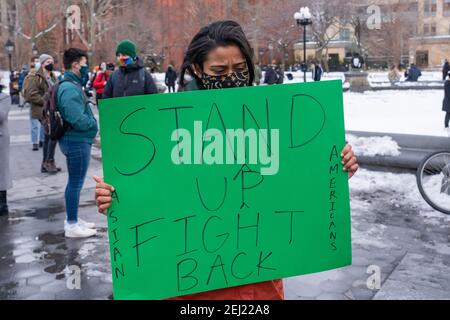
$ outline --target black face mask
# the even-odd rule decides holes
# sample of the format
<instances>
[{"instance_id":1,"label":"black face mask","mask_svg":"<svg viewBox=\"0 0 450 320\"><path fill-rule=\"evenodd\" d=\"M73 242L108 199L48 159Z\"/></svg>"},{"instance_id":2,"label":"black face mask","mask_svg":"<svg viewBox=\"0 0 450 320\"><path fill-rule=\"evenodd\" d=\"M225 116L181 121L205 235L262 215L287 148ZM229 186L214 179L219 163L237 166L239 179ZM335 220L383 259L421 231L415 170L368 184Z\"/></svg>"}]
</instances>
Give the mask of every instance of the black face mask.
<instances>
[{"instance_id":1,"label":"black face mask","mask_svg":"<svg viewBox=\"0 0 450 320\"><path fill-rule=\"evenodd\" d=\"M46 70L51 72L52 70L53 72L54 66L53 64L49 64L44 67Z\"/></svg>"},{"instance_id":2,"label":"black face mask","mask_svg":"<svg viewBox=\"0 0 450 320\"><path fill-rule=\"evenodd\" d=\"M220 89L229 88L244 87L249 84L249 74L248 70L243 72L235 72L229 75L214 76L203 74L201 80L204 88L208 90L213 89Z\"/></svg>"}]
</instances>

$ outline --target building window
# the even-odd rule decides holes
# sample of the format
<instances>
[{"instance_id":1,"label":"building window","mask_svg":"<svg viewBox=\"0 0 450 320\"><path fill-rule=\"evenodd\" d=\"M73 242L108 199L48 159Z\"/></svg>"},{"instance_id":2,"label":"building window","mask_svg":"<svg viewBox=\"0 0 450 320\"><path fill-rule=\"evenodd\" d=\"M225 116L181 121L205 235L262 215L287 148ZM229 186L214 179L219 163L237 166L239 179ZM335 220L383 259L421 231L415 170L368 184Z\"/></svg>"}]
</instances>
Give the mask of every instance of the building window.
<instances>
[{"instance_id":1,"label":"building window","mask_svg":"<svg viewBox=\"0 0 450 320\"><path fill-rule=\"evenodd\" d=\"M416 54L416 62L417 66L422 67L427 67L428 65L428 51L417 51Z\"/></svg>"},{"instance_id":2,"label":"building window","mask_svg":"<svg viewBox=\"0 0 450 320\"><path fill-rule=\"evenodd\" d=\"M444 2L443 7L444 5L443 11L443 15L446 17L450 17L450 0L444 0Z\"/></svg>"},{"instance_id":3,"label":"building window","mask_svg":"<svg viewBox=\"0 0 450 320\"><path fill-rule=\"evenodd\" d=\"M431 23L433 24L424 24L424 36L435 36L436 34L436 23Z\"/></svg>"},{"instance_id":4,"label":"building window","mask_svg":"<svg viewBox=\"0 0 450 320\"><path fill-rule=\"evenodd\" d=\"M436 16L437 8L437 0L425 0L425 2L424 11L426 16Z\"/></svg>"}]
</instances>

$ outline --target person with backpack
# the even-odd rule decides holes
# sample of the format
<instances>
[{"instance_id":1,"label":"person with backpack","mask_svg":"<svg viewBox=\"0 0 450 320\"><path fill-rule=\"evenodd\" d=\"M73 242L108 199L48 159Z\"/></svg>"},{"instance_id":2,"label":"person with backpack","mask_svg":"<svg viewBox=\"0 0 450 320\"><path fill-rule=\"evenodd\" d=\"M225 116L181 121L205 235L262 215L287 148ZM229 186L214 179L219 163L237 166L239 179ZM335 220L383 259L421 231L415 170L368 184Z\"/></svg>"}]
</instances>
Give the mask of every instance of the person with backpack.
<instances>
[{"instance_id":1,"label":"person with backpack","mask_svg":"<svg viewBox=\"0 0 450 320\"><path fill-rule=\"evenodd\" d=\"M23 91L24 97L27 102L31 104L31 108L32 118L42 122L43 110L45 96L49 89L51 87L56 83L57 79L53 72L54 68L54 60L52 56L43 53L39 58L40 67L36 72L29 75L24 82ZM48 133L44 132L43 151L43 158L41 166L41 172L53 174L57 173L62 170L55 165L55 159L54 159L57 142L51 139ZM40 129L45 131L40 123ZM38 146L34 145L34 151Z\"/></svg>"},{"instance_id":2,"label":"person with backpack","mask_svg":"<svg viewBox=\"0 0 450 320\"><path fill-rule=\"evenodd\" d=\"M84 221L78 217L78 213L80 194L88 170L91 154L92 143L98 132L98 125L91 109L90 103L82 87L83 83L83 79L87 70L87 53L78 48L70 48L63 54L63 60L65 71L64 80L58 84L56 95L56 107L62 118L66 124L59 139L59 145L62 152L67 159L68 179L65 195L66 212L67 214L64 226L65 236L69 238L83 238L96 235L95 224Z\"/></svg>"},{"instance_id":3,"label":"person with backpack","mask_svg":"<svg viewBox=\"0 0 450 320\"><path fill-rule=\"evenodd\" d=\"M116 55L119 67L110 77L107 83L102 96L103 99L127 96L132 96L158 93L158 90L152 77L145 69L144 64L141 58L137 56L137 49L135 44L129 40L124 40L118 44L116 51Z\"/></svg>"}]
</instances>

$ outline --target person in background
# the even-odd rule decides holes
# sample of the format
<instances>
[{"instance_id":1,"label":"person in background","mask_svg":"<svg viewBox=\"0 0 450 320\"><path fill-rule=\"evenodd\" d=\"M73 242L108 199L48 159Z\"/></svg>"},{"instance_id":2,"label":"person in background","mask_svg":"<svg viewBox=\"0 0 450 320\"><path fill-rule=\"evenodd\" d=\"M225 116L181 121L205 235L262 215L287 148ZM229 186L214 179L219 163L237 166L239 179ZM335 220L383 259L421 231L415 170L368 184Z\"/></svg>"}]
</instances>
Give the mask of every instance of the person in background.
<instances>
[{"instance_id":1,"label":"person in background","mask_svg":"<svg viewBox=\"0 0 450 320\"><path fill-rule=\"evenodd\" d=\"M20 104L19 91L19 73L16 71L15 71L11 73L10 78L10 82L9 86L10 88L9 92L12 106L13 105L18 105Z\"/></svg>"},{"instance_id":2,"label":"person in background","mask_svg":"<svg viewBox=\"0 0 450 320\"><path fill-rule=\"evenodd\" d=\"M107 66L107 70L111 72L110 73L114 72L115 70L115 65L112 63L108 63Z\"/></svg>"},{"instance_id":3,"label":"person in background","mask_svg":"<svg viewBox=\"0 0 450 320\"><path fill-rule=\"evenodd\" d=\"M58 81L60 81L60 82L64 80L64 71L65 73L64 69L61 69L60 75L57 77Z\"/></svg>"},{"instance_id":4,"label":"person in background","mask_svg":"<svg viewBox=\"0 0 450 320\"><path fill-rule=\"evenodd\" d=\"M417 82L420 76L422 76L421 70L414 64L411 64L410 68L409 69L405 74L406 79L405 81L413 82Z\"/></svg>"},{"instance_id":5,"label":"person in background","mask_svg":"<svg viewBox=\"0 0 450 320\"><path fill-rule=\"evenodd\" d=\"M255 65L255 82L257 86L259 86L261 82L262 76L262 72L261 68L260 63L258 60Z\"/></svg>"},{"instance_id":6,"label":"person in background","mask_svg":"<svg viewBox=\"0 0 450 320\"><path fill-rule=\"evenodd\" d=\"M273 64L269 66L265 73L264 83L268 85L272 85L277 84L278 80L278 75L276 71L276 66L274 61Z\"/></svg>"},{"instance_id":7,"label":"person in background","mask_svg":"<svg viewBox=\"0 0 450 320\"><path fill-rule=\"evenodd\" d=\"M129 40L123 40L118 45L116 51L116 55L119 66L119 69L113 72L106 85L102 97L103 99L128 96L132 96L158 93L158 90L152 77L144 68L144 64L141 58L137 56L137 49L135 44Z\"/></svg>"},{"instance_id":8,"label":"person in background","mask_svg":"<svg viewBox=\"0 0 450 320\"><path fill-rule=\"evenodd\" d=\"M253 50L240 25L233 21L216 21L202 28L193 38L185 54L180 76L182 86L185 91L222 89L253 86L255 74L253 60ZM184 300L284 300L284 292L282 279L227 288L196 294L192 294L174 298ZM100 213L105 213L112 203L111 192L115 189L97 176L93 178L97 183L95 192L97 205ZM349 172L349 179L358 169L357 161L351 148L348 144L344 149L342 154L344 170ZM187 71L194 79L184 86L184 76Z\"/></svg>"},{"instance_id":9,"label":"person in background","mask_svg":"<svg viewBox=\"0 0 450 320\"><path fill-rule=\"evenodd\" d=\"M7 203L7 190L12 187L12 181L10 173L10 157L9 153L10 147L10 138L8 126L8 115L11 108L10 100L8 95L3 92L4 86L0 84L0 216L4 216L9 214L8 204Z\"/></svg>"},{"instance_id":10,"label":"person in background","mask_svg":"<svg viewBox=\"0 0 450 320\"><path fill-rule=\"evenodd\" d=\"M397 68L396 65L393 64L390 68L390 70L388 74L388 78L392 85L400 81L401 77L400 73Z\"/></svg>"},{"instance_id":11,"label":"person in background","mask_svg":"<svg viewBox=\"0 0 450 320\"><path fill-rule=\"evenodd\" d=\"M448 75L448 73L450 70L450 64L448 60L446 59L445 59L442 71L443 79L445 81Z\"/></svg>"},{"instance_id":12,"label":"person in background","mask_svg":"<svg viewBox=\"0 0 450 320\"><path fill-rule=\"evenodd\" d=\"M40 68L34 73L28 76L23 88L25 100L31 104L32 116L35 119L39 121L42 119L42 115L44 103L44 98L50 87L52 87L57 81L56 77L53 72L54 68L54 61L53 57L47 54L42 54L39 59ZM57 141L52 140L44 131L43 154L43 160L41 166L41 172L53 174L60 172L61 168L56 167L54 158ZM40 129L42 130L42 125Z\"/></svg>"},{"instance_id":13,"label":"person in background","mask_svg":"<svg viewBox=\"0 0 450 320\"><path fill-rule=\"evenodd\" d=\"M105 62L104 62L102 63L101 63L99 71L98 70L96 74L93 81L93 88L95 89L96 93L96 103L98 106L98 100L102 98L104 90L110 75L110 71L108 69L107 71L107 66Z\"/></svg>"},{"instance_id":14,"label":"person in background","mask_svg":"<svg viewBox=\"0 0 450 320\"><path fill-rule=\"evenodd\" d=\"M44 131L42 126L40 122L41 114L34 108L32 103L28 101L25 90L28 84L32 80L36 73L40 68L39 57L33 56L30 61L30 71L27 76L24 80L22 88L22 95L24 99L24 107L30 108L30 121L31 135L32 151L38 151L40 147L42 147L44 143Z\"/></svg>"},{"instance_id":15,"label":"person in background","mask_svg":"<svg viewBox=\"0 0 450 320\"><path fill-rule=\"evenodd\" d=\"M82 189L90 162L92 143L98 132L98 125L91 109L89 100L86 96L82 87L85 73L87 73L87 53L77 48L71 48L64 52L63 61L65 70L65 81L60 84L56 96L56 104L62 116L62 118L71 126L59 140L59 146L67 161L68 175L68 181L65 192L66 215L66 219L64 224L65 236L69 238L83 238L96 235L95 224L84 221L78 217L78 212L81 188Z\"/></svg>"},{"instance_id":16,"label":"person in background","mask_svg":"<svg viewBox=\"0 0 450 320\"><path fill-rule=\"evenodd\" d=\"M442 110L446 113L445 116L445 121L444 123L446 132L450 138L450 131L449 127L450 117L450 69L447 74L446 80L444 86L444 97Z\"/></svg>"},{"instance_id":17,"label":"person in background","mask_svg":"<svg viewBox=\"0 0 450 320\"><path fill-rule=\"evenodd\" d=\"M21 109L24 105L24 101L22 93L23 83L25 79L28 74L28 67L29 66L26 65L22 66L22 69L20 73L18 81L19 97L19 106Z\"/></svg>"},{"instance_id":18,"label":"person in background","mask_svg":"<svg viewBox=\"0 0 450 320\"><path fill-rule=\"evenodd\" d=\"M165 83L168 88L169 92L175 92L175 85L177 78L177 74L172 65L169 65L165 75Z\"/></svg>"}]
</instances>

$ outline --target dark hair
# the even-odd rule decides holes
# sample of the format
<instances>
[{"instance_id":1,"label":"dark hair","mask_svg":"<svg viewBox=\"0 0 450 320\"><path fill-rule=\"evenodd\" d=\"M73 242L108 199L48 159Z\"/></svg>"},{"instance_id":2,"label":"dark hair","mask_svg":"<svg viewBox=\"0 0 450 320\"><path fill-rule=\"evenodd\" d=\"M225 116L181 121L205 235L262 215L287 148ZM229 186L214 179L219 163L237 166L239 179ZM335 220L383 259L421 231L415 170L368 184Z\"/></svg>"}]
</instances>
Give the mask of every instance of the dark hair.
<instances>
[{"instance_id":1,"label":"dark hair","mask_svg":"<svg viewBox=\"0 0 450 320\"><path fill-rule=\"evenodd\" d=\"M84 51L80 49L76 48L70 48L64 52L63 59L64 68L69 71L72 67L72 63L80 61L82 57L86 57L87 59L87 53Z\"/></svg>"},{"instance_id":2,"label":"dark hair","mask_svg":"<svg viewBox=\"0 0 450 320\"><path fill-rule=\"evenodd\" d=\"M219 46L226 46L232 44L237 45L240 49L246 60L249 72L249 85L252 85L255 77L255 74L253 62L253 50L240 25L236 22L228 20L214 22L200 29L200 30L193 38L185 54L183 63L181 67L180 80L181 86L185 86L184 80L184 76L186 72L192 76L197 78L191 65L196 64L202 67L210 51Z\"/></svg>"}]
</instances>

